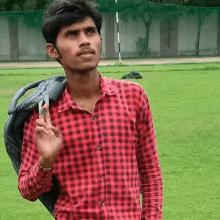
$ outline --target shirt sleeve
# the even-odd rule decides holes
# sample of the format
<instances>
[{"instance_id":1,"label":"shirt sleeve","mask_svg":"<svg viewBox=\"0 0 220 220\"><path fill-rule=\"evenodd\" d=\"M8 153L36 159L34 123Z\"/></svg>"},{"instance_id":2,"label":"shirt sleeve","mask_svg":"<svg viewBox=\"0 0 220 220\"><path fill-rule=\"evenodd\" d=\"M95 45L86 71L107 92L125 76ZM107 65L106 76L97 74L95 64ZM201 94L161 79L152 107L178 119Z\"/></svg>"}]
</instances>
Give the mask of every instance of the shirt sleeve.
<instances>
[{"instance_id":1,"label":"shirt sleeve","mask_svg":"<svg viewBox=\"0 0 220 220\"><path fill-rule=\"evenodd\" d=\"M18 187L21 194L25 199L32 201L34 201L38 199L38 197L47 192L51 190L52 184L52 172L49 173L41 171L38 165L38 163L40 155L37 146L36 146L34 137L35 133L35 123L38 115L35 111L31 117L30 116L30 121L26 122L25 121L24 130L24 135L23 137L21 165L19 172L18 179Z\"/></svg>"},{"instance_id":2,"label":"shirt sleeve","mask_svg":"<svg viewBox=\"0 0 220 220\"><path fill-rule=\"evenodd\" d=\"M137 106L138 106L137 121L138 139L138 143L136 151L139 173L140 177L142 200L142 216L141 220L159 220L163 217L162 213L163 195L163 187L162 174L158 155L154 128L153 123L152 115L148 99L146 95L144 90L142 88L139 92L139 98Z\"/></svg>"}]
</instances>

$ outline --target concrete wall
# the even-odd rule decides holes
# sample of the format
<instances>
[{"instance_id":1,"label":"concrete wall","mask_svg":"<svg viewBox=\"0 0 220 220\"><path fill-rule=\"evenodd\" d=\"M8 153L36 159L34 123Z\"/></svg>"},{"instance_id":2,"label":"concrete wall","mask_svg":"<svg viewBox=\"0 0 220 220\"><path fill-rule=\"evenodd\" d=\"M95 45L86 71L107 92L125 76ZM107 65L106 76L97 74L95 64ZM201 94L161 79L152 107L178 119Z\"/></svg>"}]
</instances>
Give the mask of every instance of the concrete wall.
<instances>
[{"instance_id":1,"label":"concrete wall","mask_svg":"<svg viewBox=\"0 0 220 220\"><path fill-rule=\"evenodd\" d=\"M48 60L48 56L46 54L46 43L41 33L41 30L34 29L26 26L23 22L22 16L17 19L17 31L14 24L9 26L8 18L0 16L0 26L1 30L0 35L0 61L6 61L15 60L16 58L15 54L18 49L18 60L24 61L27 60ZM169 26L169 30L173 28L169 36L169 43L173 47L167 46L168 43L166 38L168 26L156 20L153 21L150 29L149 48L151 52L150 56L154 57L158 57L165 54L165 56L190 55L195 55L195 45L198 22L196 18L185 13L175 22ZM134 23L131 18L126 22L120 19L119 27L120 29L120 41L122 58L129 58L138 57L136 49L136 42L139 37L144 38L145 36L145 27L141 19ZM200 55L214 55L220 53L219 39L220 33L220 16L213 12L210 16L207 16L201 30L200 51ZM103 24L101 33L102 43L102 58L118 58L118 46L117 27L116 20L114 15L103 15ZM13 46L16 44L16 37L17 35L18 47ZM10 36L10 33L15 36ZM160 32L163 30L164 33Z\"/></svg>"},{"instance_id":2,"label":"concrete wall","mask_svg":"<svg viewBox=\"0 0 220 220\"><path fill-rule=\"evenodd\" d=\"M9 60L11 59L10 54L10 46L9 31L8 18L0 17L0 29L1 27L0 36L0 60Z\"/></svg>"},{"instance_id":3,"label":"concrete wall","mask_svg":"<svg viewBox=\"0 0 220 220\"><path fill-rule=\"evenodd\" d=\"M137 41L138 37L144 36L144 29L142 24L140 21L136 22L134 22L130 19L126 22L120 19L120 13L119 15L119 19L120 43L121 53L122 57L133 57L136 55L135 50L136 52L136 47L135 42ZM118 56L118 40L117 31L116 18L115 20L114 30L115 36L115 56Z\"/></svg>"},{"instance_id":4,"label":"concrete wall","mask_svg":"<svg viewBox=\"0 0 220 220\"><path fill-rule=\"evenodd\" d=\"M41 30L36 29L28 27L23 23L22 17L21 16L18 20L18 25L19 27L18 32L19 52L19 60L23 61L24 60L46 60L46 43L41 33Z\"/></svg>"},{"instance_id":5,"label":"concrete wall","mask_svg":"<svg viewBox=\"0 0 220 220\"><path fill-rule=\"evenodd\" d=\"M100 37L102 38L102 51L101 58L105 58L106 54L106 45L105 47L106 43L106 32L105 31L106 27L105 29L106 25L106 20L104 15L103 17L103 21L102 26L101 33Z\"/></svg>"},{"instance_id":6,"label":"concrete wall","mask_svg":"<svg viewBox=\"0 0 220 220\"><path fill-rule=\"evenodd\" d=\"M138 57L138 55L136 49L136 41L140 38L144 38L145 36L145 27L141 19L136 22L132 21L131 17L128 21L125 22L119 18L119 22L120 38L121 51L122 57L127 57L131 58L134 57ZM159 22L153 21L151 26L149 42L149 48L152 52L153 54L151 55L155 56L159 56L160 52L160 26ZM114 29L115 37L115 56L118 56L118 45L117 28L116 19L115 21L115 25Z\"/></svg>"},{"instance_id":7,"label":"concrete wall","mask_svg":"<svg viewBox=\"0 0 220 220\"><path fill-rule=\"evenodd\" d=\"M178 19L173 19L175 20L167 21L165 20L160 22L160 55L164 57L169 56L177 56L178 48Z\"/></svg>"},{"instance_id":8,"label":"concrete wall","mask_svg":"<svg viewBox=\"0 0 220 220\"><path fill-rule=\"evenodd\" d=\"M198 26L198 19L194 16L185 13L180 19L179 17L178 28L178 55L194 55L195 53L195 45ZM212 13L211 15L206 17L203 25L201 30L200 43L200 55L213 55L217 54L217 37L218 33L217 20L217 13Z\"/></svg>"}]
</instances>

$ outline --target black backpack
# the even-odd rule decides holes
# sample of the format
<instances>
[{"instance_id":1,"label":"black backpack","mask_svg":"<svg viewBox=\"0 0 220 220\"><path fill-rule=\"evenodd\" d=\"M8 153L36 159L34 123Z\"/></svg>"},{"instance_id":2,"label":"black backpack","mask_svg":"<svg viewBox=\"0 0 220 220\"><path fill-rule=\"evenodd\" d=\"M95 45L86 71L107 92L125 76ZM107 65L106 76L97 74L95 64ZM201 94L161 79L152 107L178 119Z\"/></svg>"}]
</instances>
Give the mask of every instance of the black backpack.
<instances>
[{"instance_id":1,"label":"black backpack","mask_svg":"<svg viewBox=\"0 0 220 220\"><path fill-rule=\"evenodd\" d=\"M35 82L28 85L18 90L12 99L8 111L9 117L6 122L4 129L4 140L7 152L11 160L13 167L18 175L21 163L21 151L23 138L23 134L24 122L29 118L33 111L33 110L38 108L38 103L45 99L45 97L52 101L57 101L60 96L64 90L66 83L66 76L55 76L48 79ZM53 175L53 186L50 192L44 194L38 199L41 201L52 215L54 210L54 205L57 199L59 191L58 185L55 177ZM27 91L33 88L37 88L34 92L23 101L18 104L18 100L24 95L26 91Z\"/></svg>"},{"instance_id":2,"label":"black backpack","mask_svg":"<svg viewBox=\"0 0 220 220\"><path fill-rule=\"evenodd\" d=\"M122 77L122 79L142 79L143 78L140 73L135 72L137 71L133 71L129 74L127 74Z\"/></svg>"}]
</instances>

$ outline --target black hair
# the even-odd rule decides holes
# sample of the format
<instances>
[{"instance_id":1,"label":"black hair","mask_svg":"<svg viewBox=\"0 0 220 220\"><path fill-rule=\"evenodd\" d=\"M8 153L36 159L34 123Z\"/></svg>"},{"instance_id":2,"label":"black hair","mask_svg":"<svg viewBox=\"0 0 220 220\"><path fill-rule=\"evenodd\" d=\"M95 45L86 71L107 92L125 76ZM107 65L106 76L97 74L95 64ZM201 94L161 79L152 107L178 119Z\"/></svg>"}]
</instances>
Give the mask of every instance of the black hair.
<instances>
[{"instance_id":1,"label":"black hair","mask_svg":"<svg viewBox=\"0 0 220 220\"><path fill-rule=\"evenodd\" d=\"M47 43L51 43L52 44L56 47L56 42L57 36L62 28L68 26L69 26L88 17L92 18L96 26L98 32L100 36L100 34L102 23L102 16L98 9L98 5L96 4L91 0L55 0L49 7L47 11L45 13L43 18L42 29L42 33Z\"/></svg>"}]
</instances>

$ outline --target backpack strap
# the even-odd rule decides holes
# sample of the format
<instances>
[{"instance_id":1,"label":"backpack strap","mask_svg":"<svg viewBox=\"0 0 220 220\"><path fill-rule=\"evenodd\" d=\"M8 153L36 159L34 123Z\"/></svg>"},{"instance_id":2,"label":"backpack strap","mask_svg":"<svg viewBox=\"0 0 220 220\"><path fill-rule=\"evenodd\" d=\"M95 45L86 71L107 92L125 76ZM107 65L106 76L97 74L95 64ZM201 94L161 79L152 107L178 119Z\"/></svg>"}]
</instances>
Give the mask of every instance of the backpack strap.
<instances>
[{"instance_id":1,"label":"backpack strap","mask_svg":"<svg viewBox=\"0 0 220 220\"><path fill-rule=\"evenodd\" d=\"M49 105L49 99L54 100L52 101L57 101L64 89L66 85L66 77L61 75L59 75L48 79L35 82L25 86L17 91L13 98L12 98L11 102L9 106L8 113L10 116L13 112L18 111L20 111L24 109L27 110L33 110L40 101L45 99L46 96L48 96L47 100ZM29 96L23 101L21 103L17 104L19 99L24 95L27 91L37 87L37 89Z\"/></svg>"},{"instance_id":2,"label":"backpack strap","mask_svg":"<svg viewBox=\"0 0 220 220\"><path fill-rule=\"evenodd\" d=\"M10 116L15 110L16 112L16 106L18 101L27 91L36 87L42 82L45 80L41 80L36 82L35 82L25 86L17 91L15 95L13 97L11 101L9 106L8 113Z\"/></svg>"}]
</instances>

